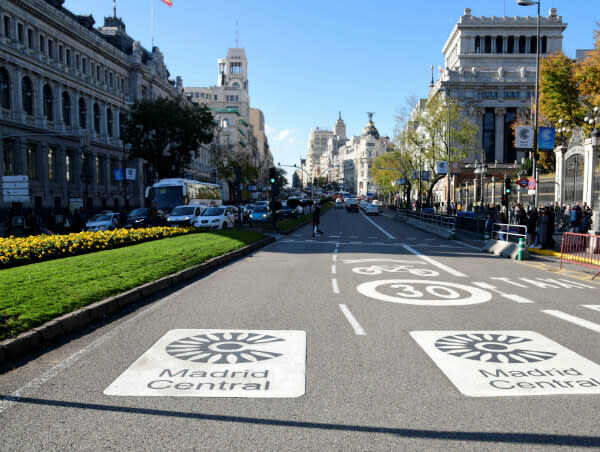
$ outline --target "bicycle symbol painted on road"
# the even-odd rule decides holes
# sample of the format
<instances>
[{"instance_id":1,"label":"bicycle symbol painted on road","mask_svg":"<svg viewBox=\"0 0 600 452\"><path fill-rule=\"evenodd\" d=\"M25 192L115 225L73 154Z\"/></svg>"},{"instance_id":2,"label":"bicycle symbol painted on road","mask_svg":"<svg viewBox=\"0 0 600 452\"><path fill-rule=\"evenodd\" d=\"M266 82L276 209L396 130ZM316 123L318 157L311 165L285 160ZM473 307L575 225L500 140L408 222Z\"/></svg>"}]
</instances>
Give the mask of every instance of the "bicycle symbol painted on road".
<instances>
[{"instance_id":1,"label":"bicycle symbol painted on road","mask_svg":"<svg viewBox=\"0 0 600 452\"><path fill-rule=\"evenodd\" d=\"M404 273L406 272L416 276L432 277L439 276L439 272L427 269L410 268L413 266L407 265L374 265L366 267L356 267L352 269L352 272L363 275L379 275L385 272L396 273Z\"/></svg>"},{"instance_id":2,"label":"bicycle symbol painted on road","mask_svg":"<svg viewBox=\"0 0 600 452\"><path fill-rule=\"evenodd\" d=\"M458 306L485 303L491 299L492 295L488 292L479 288L456 283L428 280L415 280L393 279L367 282L359 285L356 290L363 295L373 299L395 303L425 306Z\"/></svg>"}]
</instances>

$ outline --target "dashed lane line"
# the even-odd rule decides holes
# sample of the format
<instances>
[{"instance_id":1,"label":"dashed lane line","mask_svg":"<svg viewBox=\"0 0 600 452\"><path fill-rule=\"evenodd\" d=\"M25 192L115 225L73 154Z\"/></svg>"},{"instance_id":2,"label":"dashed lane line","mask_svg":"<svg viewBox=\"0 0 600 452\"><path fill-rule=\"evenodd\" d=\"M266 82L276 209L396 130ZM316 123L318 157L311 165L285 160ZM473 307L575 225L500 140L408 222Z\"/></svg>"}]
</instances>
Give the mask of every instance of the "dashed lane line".
<instances>
[{"instance_id":1,"label":"dashed lane line","mask_svg":"<svg viewBox=\"0 0 600 452\"><path fill-rule=\"evenodd\" d=\"M356 335L365 335L367 334L365 330L364 330L356 319L352 314L345 304L339 304L339 306L342 312L352 327Z\"/></svg>"},{"instance_id":2,"label":"dashed lane line","mask_svg":"<svg viewBox=\"0 0 600 452\"><path fill-rule=\"evenodd\" d=\"M361 211L361 215L368 221L378 229L385 234L388 238L392 239L396 238L388 232L376 223L370 218L363 213Z\"/></svg>"},{"instance_id":3,"label":"dashed lane line","mask_svg":"<svg viewBox=\"0 0 600 452\"><path fill-rule=\"evenodd\" d=\"M340 292L339 286L336 278L332 278L332 289L334 294L339 294Z\"/></svg>"},{"instance_id":4,"label":"dashed lane line","mask_svg":"<svg viewBox=\"0 0 600 452\"><path fill-rule=\"evenodd\" d=\"M467 277L467 275L463 273L453 269L433 259L428 256L424 255L410 246L408 245L403 245L401 246L411 253L417 256L421 259L438 268L454 276L459 277Z\"/></svg>"},{"instance_id":5,"label":"dashed lane line","mask_svg":"<svg viewBox=\"0 0 600 452\"><path fill-rule=\"evenodd\" d=\"M600 324L595 323L557 310L542 310L542 312L555 317L569 322L577 325L591 330L595 332L600 333Z\"/></svg>"},{"instance_id":6,"label":"dashed lane line","mask_svg":"<svg viewBox=\"0 0 600 452\"><path fill-rule=\"evenodd\" d=\"M534 301L530 300L519 295L513 294L508 294L503 292L499 290L494 286L490 284L483 282L472 282L475 286L492 291L505 298L512 301L519 303L535 303Z\"/></svg>"}]
</instances>

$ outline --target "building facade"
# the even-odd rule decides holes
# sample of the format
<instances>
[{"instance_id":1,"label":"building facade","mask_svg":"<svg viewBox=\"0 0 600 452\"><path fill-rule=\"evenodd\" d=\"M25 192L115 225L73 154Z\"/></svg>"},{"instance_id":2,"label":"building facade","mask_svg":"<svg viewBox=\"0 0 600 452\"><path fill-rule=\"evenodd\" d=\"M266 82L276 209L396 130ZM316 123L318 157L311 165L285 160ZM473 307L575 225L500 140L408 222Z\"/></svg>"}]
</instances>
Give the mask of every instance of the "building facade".
<instances>
[{"instance_id":1,"label":"building facade","mask_svg":"<svg viewBox=\"0 0 600 452\"><path fill-rule=\"evenodd\" d=\"M121 121L132 102L138 99L162 97L179 98L182 92L181 79L172 80L164 62L164 58L158 47L148 51L126 33L125 24L115 15L105 18L104 26L95 29L93 16L78 16L63 8L63 0L25 0L2 2L0 6L0 123L0 176L27 176L29 190L28 199L15 203L3 197L0 201L0 210L17 209L53 210L60 215L70 208L85 206L87 211L143 205L144 186L149 182L143 159L129 161L120 137ZM134 180L120 180L124 168L129 168L128 174Z\"/></svg>"}]
</instances>

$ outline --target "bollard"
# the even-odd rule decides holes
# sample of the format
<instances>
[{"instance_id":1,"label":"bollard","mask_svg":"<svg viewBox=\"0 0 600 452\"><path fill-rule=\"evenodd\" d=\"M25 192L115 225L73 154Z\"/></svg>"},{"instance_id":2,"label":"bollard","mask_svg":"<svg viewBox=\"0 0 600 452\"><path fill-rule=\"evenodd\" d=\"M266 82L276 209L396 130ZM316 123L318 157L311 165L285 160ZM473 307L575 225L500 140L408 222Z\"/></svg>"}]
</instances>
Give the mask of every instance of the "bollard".
<instances>
[{"instance_id":1,"label":"bollard","mask_svg":"<svg viewBox=\"0 0 600 452\"><path fill-rule=\"evenodd\" d=\"M489 239L489 232L487 231L485 231L484 236L484 243L488 243L487 242Z\"/></svg>"},{"instance_id":2,"label":"bollard","mask_svg":"<svg viewBox=\"0 0 600 452\"><path fill-rule=\"evenodd\" d=\"M524 260L525 256L525 239L523 238L519 238L517 260L521 261Z\"/></svg>"},{"instance_id":3,"label":"bollard","mask_svg":"<svg viewBox=\"0 0 600 452\"><path fill-rule=\"evenodd\" d=\"M455 240L456 238L456 228L455 224L453 224L450 231L450 240Z\"/></svg>"}]
</instances>

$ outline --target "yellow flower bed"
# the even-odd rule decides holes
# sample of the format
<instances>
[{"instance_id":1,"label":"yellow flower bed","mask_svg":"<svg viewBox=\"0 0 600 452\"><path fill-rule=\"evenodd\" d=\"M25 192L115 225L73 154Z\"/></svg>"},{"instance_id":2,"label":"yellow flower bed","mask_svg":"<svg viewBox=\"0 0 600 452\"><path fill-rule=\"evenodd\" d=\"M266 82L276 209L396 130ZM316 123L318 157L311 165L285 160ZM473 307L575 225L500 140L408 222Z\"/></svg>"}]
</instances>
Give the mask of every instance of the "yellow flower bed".
<instances>
[{"instance_id":1,"label":"yellow flower bed","mask_svg":"<svg viewBox=\"0 0 600 452\"><path fill-rule=\"evenodd\" d=\"M16 238L12 236L7 238L0 238L0 268L31 263L55 258L64 257L123 246L140 242L185 234L196 231L191 227L153 227L140 229L116 229L112 231L84 232L61 235L44 235Z\"/></svg>"}]
</instances>

